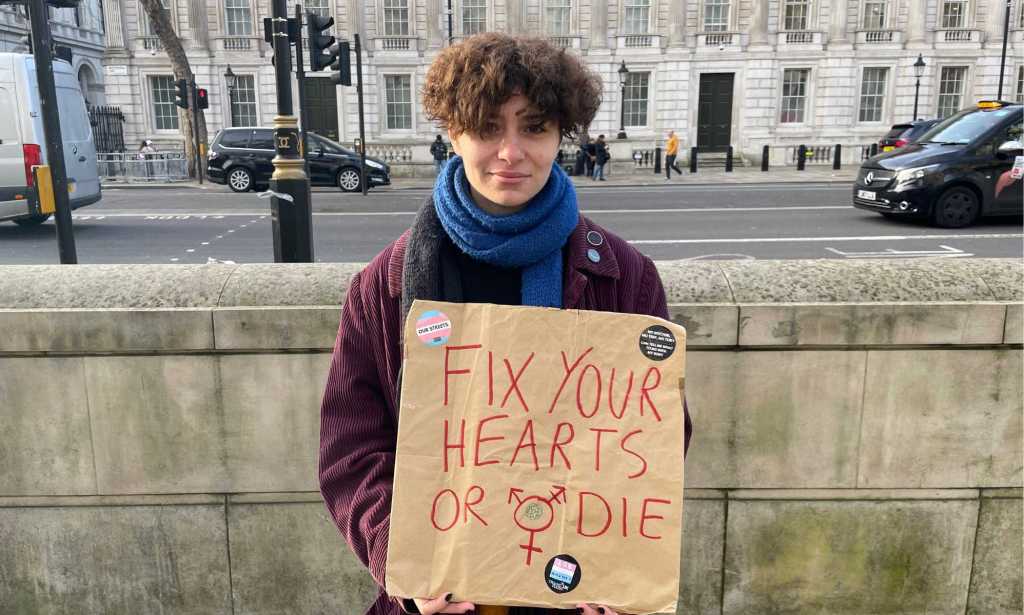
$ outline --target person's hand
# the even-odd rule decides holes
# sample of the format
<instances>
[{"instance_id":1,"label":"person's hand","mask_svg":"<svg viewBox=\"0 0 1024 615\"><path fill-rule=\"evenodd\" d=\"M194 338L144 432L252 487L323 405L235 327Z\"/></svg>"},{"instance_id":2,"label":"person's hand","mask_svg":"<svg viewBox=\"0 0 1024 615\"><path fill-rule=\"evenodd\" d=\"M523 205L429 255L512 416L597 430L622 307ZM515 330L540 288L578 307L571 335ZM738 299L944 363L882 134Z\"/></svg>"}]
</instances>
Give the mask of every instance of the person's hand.
<instances>
[{"instance_id":1,"label":"person's hand","mask_svg":"<svg viewBox=\"0 0 1024 615\"><path fill-rule=\"evenodd\" d=\"M599 605L590 605L585 603L581 603L576 606L578 615L627 615L625 614L620 614L610 608Z\"/></svg>"},{"instance_id":2,"label":"person's hand","mask_svg":"<svg viewBox=\"0 0 1024 615\"><path fill-rule=\"evenodd\" d=\"M452 614L464 614L475 610L475 605L470 602L452 602L452 594L449 593L444 596L438 598L426 599L412 599L421 615Z\"/></svg>"}]
</instances>

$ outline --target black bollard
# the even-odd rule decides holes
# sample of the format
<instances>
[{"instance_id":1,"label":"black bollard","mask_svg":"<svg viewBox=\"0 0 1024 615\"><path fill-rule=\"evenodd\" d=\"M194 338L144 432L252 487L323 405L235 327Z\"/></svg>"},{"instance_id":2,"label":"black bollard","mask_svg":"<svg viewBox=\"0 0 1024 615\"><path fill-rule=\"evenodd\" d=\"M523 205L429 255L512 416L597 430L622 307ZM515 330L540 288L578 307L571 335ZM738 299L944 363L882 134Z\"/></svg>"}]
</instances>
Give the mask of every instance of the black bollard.
<instances>
[{"instance_id":1,"label":"black bollard","mask_svg":"<svg viewBox=\"0 0 1024 615\"><path fill-rule=\"evenodd\" d=\"M766 173L769 169L769 159L770 145L764 145L762 150L761 171Z\"/></svg>"},{"instance_id":2,"label":"black bollard","mask_svg":"<svg viewBox=\"0 0 1024 615\"><path fill-rule=\"evenodd\" d=\"M662 157L660 145L655 147L654 168L654 175L660 175L661 171Z\"/></svg>"},{"instance_id":3,"label":"black bollard","mask_svg":"<svg viewBox=\"0 0 1024 615\"><path fill-rule=\"evenodd\" d=\"M833 170L840 170L841 168L842 144L836 144L834 149Z\"/></svg>"},{"instance_id":4,"label":"black bollard","mask_svg":"<svg viewBox=\"0 0 1024 615\"><path fill-rule=\"evenodd\" d=\"M733 146L729 145L727 150L726 159L725 172L733 172Z\"/></svg>"},{"instance_id":5,"label":"black bollard","mask_svg":"<svg viewBox=\"0 0 1024 615\"><path fill-rule=\"evenodd\" d=\"M797 159L797 171L805 171L806 155L807 149L805 145L799 145L797 152L798 161Z\"/></svg>"},{"instance_id":6,"label":"black bollard","mask_svg":"<svg viewBox=\"0 0 1024 615\"><path fill-rule=\"evenodd\" d=\"M689 173L697 173L697 147L692 147L691 150L689 164Z\"/></svg>"},{"instance_id":7,"label":"black bollard","mask_svg":"<svg viewBox=\"0 0 1024 615\"><path fill-rule=\"evenodd\" d=\"M877 155L878 151L878 144L876 143L872 143L870 147L870 156L874 156Z\"/></svg>"}]
</instances>

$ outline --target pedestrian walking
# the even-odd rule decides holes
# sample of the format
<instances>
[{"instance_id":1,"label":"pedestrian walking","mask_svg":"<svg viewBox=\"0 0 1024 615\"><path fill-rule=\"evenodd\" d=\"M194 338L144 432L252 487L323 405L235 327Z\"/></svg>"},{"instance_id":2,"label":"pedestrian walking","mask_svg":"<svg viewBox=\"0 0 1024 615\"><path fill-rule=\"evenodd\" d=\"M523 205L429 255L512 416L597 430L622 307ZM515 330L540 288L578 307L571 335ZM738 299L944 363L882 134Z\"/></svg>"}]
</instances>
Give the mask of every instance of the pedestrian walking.
<instances>
[{"instance_id":1,"label":"pedestrian walking","mask_svg":"<svg viewBox=\"0 0 1024 615\"><path fill-rule=\"evenodd\" d=\"M678 137L673 130L668 130L668 139L666 147L666 181L670 181L671 177L671 171L675 170L677 174L682 175L682 172L676 164L676 160L679 146L679 141Z\"/></svg>"},{"instance_id":2,"label":"pedestrian walking","mask_svg":"<svg viewBox=\"0 0 1024 615\"><path fill-rule=\"evenodd\" d=\"M152 178L154 171L153 167L156 150L153 145L151 140L146 139L141 142L137 157L141 162L143 169L143 174L148 178Z\"/></svg>"},{"instance_id":3,"label":"pedestrian walking","mask_svg":"<svg viewBox=\"0 0 1024 615\"><path fill-rule=\"evenodd\" d=\"M610 159L610 154L608 150L603 133L593 144L594 152L594 167L592 179L595 180L605 181L604 172L605 165Z\"/></svg>"},{"instance_id":4,"label":"pedestrian walking","mask_svg":"<svg viewBox=\"0 0 1024 615\"><path fill-rule=\"evenodd\" d=\"M431 145L430 152L433 158L435 171L435 175L439 175L441 172L445 163L448 158L448 147L443 141L442 136L438 133L435 140Z\"/></svg>"},{"instance_id":5,"label":"pedestrian walking","mask_svg":"<svg viewBox=\"0 0 1024 615\"><path fill-rule=\"evenodd\" d=\"M589 140L586 136L580 136L580 141L576 156L574 168L574 175L581 176L585 174L588 166L589 155L586 150ZM590 176L588 172L587 177Z\"/></svg>"},{"instance_id":6,"label":"pedestrian walking","mask_svg":"<svg viewBox=\"0 0 1024 615\"><path fill-rule=\"evenodd\" d=\"M571 137L590 123L597 111L601 82L578 58L542 39L485 32L443 49L430 67L424 83L423 102L427 116L446 127L456 156L447 162L409 230L385 248L350 283L321 408L319 483L324 501L339 530L380 587L384 587L398 422L403 323L414 299L424 299L612 311L668 317L665 292L654 263L623 240L581 215L573 183L555 162L560 140ZM377 615L464 613L617 615L605 606L580 604L573 611L479 606L442 592L440 597L388 596L382 591L368 612ZM684 405L687 443L692 429ZM624 569L626 575L643 573Z\"/></svg>"}]
</instances>

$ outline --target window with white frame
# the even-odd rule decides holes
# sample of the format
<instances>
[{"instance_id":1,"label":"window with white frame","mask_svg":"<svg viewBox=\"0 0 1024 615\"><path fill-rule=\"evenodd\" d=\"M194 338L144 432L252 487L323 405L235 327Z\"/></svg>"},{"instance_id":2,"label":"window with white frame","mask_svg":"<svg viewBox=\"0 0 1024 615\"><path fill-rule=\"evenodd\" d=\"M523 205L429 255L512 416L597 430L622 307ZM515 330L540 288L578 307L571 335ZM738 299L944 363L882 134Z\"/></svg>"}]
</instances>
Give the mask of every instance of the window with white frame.
<instances>
[{"instance_id":1,"label":"window with white frame","mask_svg":"<svg viewBox=\"0 0 1024 615\"><path fill-rule=\"evenodd\" d=\"M411 75L385 75L386 129L391 130L412 130L412 114Z\"/></svg>"},{"instance_id":2,"label":"window with white frame","mask_svg":"<svg viewBox=\"0 0 1024 615\"><path fill-rule=\"evenodd\" d=\"M888 69L881 67L864 68L863 74L860 101L859 122L878 122L882 121L883 106Z\"/></svg>"},{"instance_id":3,"label":"window with white frame","mask_svg":"<svg viewBox=\"0 0 1024 615\"><path fill-rule=\"evenodd\" d=\"M142 26L141 30L143 35L148 36L155 36L156 32L146 10L140 3L138 8L140 17L140 22ZM173 23L171 7L171 0L161 0L162 12L173 27Z\"/></svg>"},{"instance_id":4,"label":"window with white frame","mask_svg":"<svg viewBox=\"0 0 1024 615\"><path fill-rule=\"evenodd\" d=\"M803 123L810 69L785 69L783 73L781 106L780 123Z\"/></svg>"},{"instance_id":5,"label":"window with white frame","mask_svg":"<svg viewBox=\"0 0 1024 615\"><path fill-rule=\"evenodd\" d=\"M178 115L175 103L175 81L173 76L150 76L149 81L154 123L153 127L157 130L178 130Z\"/></svg>"},{"instance_id":6,"label":"window with white frame","mask_svg":"<svg viewBox=\"0 0 1024 615\"><path fill-rule=\"evenodd\" d=\"M330 7L330 0L304 0L303 5L303 10L306 12L310 12L322 17L327 17L331 16Z\"/></svg>"},{"instance_id":7,"label":"window with white frame","mask_svg":"<svg viewBox=\"0 0 1024 615\"><path fill-rule=\"evenodd\" d=\"M480 33L485 32L487 27L486 20L487 0L462 0L462 33L467 36Z\"/></svg>"},{"instance_id":8,"label":"window with white frame","mask_svg":"<svg viewBox=\"0 0 1024 615\"><path fill-rule=\"evenodd\" d=\"M408 0L383 0L383 12L384 36L406 36L410 34L409 13L409 5Z\"/></svg>"},{"instance_id":9,"label":"window with white frame","mask_svg":"<svg viewBox=\"0 0 1024 615\"><path fill-rule=\"evenodd\" d=\"M545 5L545 25L547 34L552 35L568 35L571 31L571 0L546 0Z\"/></svg>"},{"instance_id":10,"label":"window with white frame","mask_svg":"<svg viewBox=\"0 0 1024 615\"><path fill-rule=\"evenodd\" d=\"M810 11L810 0L785 0L784 5L783 29L787 31L804 31L809 29Z\"/></svg>"},{"instance_id":11,"label":"window with white frame","mask_svg":"<svg viewBox=\"0 0 1024 615\"><path fill-rule=\"evenodd\" d=\"M966 27L967 19L968 0L944 0L942 5L941 26L944 29L956 29Z\"/></svg>"},{"instance_id":12,"label":"window with white frame","mask_svg":"<svg viewBox=\"0 0 1024 615\"><path fill-rule=\"evenodd\" d=\"M623 15L624 33L628 35L641 34L645 34L649 33L650 29L649 23L650 19L650 0L623 0L624 17Z\"/></svg>"},{"instance_id":13,"label":"window with white frame","mask_svg":"<svg viewBox=\"0 0 1024 615\"><path fill-rule=\"evenodd\" d=\"M942 68L940 78L937 117L941 119L953 115L961 109L962 99L967 72L967 66L948 66Z\"/></svg>"},{"instance_id":14,"label":"window with white frame","mask_svg":"<svg viewBox=\"0 0 1024 615\"><path fill-rule=\"evenodd\" d=\"M231 94L231 125L235 127L258 126L255 80L254 75L236 75L234 88Z\"/></svg>"},{"instance_id":15,"label":"window with white frame","mask_svg":"<svg viewBox=\"0 0 1024 615\"><path fill-rule=\"evenodd\" d=\"M864 11L863 30L882 30L886 28L887 24L887 9L888 2L885 0L866 0L864 4Z\"/></svg>"},{"instance_id":16,"label":"window with white frame","mask_svg":"<svg viewBox=\"0 0 1024 615\"><path fill-rule=\"evenodd\" d=\"M704 32L726 32L729 28L730 0L704 0L703 22L703 28Z\"/></svg>"},{"instance_id":17,"label":"window with white frame","mask_svg":"<svg viewBox=\"0 0 1024 615\"><path fill-rule=\"evenodd\" d=\"M232 36L247 36L252 34L252 20L250 4L249 0L224 0L225 12L225 30L227 35Z\"/></svg>"},{"instance_id":18,"label":"window with white frame","mask_svg":"<svg viewBox=\"0 0 1024 615\"><path fill-rule=\"evenodd\" d=\"M648 108L650 74L646 72L630 72L625 74L624 111L624 118L625 126L632 127L646 127L648 122L647 116Z\"/></svg>"},{"instance_id":19,"label":"window with white frame","mask_svg":"<svg viewBox=\"0 0 1024 615\"><path fill-rule=\"evenodd\" d=\"M1016 96L1015 98L1016 102L1024 104L1024 65L1018 66L1016 82Z\"/></svg>"}]
</instances>

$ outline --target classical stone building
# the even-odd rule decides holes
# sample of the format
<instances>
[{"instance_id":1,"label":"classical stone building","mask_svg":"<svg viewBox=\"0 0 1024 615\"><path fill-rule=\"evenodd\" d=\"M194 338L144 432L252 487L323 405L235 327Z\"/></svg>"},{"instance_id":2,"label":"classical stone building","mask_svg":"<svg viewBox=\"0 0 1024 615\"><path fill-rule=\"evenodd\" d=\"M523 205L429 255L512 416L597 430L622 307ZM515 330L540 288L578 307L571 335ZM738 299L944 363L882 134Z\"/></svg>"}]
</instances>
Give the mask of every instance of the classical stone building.
<instances>
[{"instance_id":1,"label":"classical stone building","mask_svg":"<svg viewBox=\"0 0 1024 615\"><path fill-rule=\"evenodd\" d=\"M103 30L104 24L100 0L82 0L77 8L49 8L51 35L56 44L69 47L72 52L72 65L88 104L106 104L103 74L104 40ZM27 38L30 28L26 7L22 5L5 4L0 6L0 52L31 53L27 45Z\"/></svg>"},{"instance_id":2,"label":"classical stone building","mask_svg":"<svg viewBox=\"0 0 1024 615\"><path fill-rule=\"evenodd\" d=\"M996 97L1006 0L453 0L452 38L487 30L543 35L580 55L604 80L603 103L590 132L613 137L623 121L632 148L652 145L674 128L685 147L721 148L729 144L750 158L758 157L763 145L871 143L894 122L911 119L915 98L915 60L920 56L925 64L920 80L919 117L945 116L979 99ZM424 117L418 96L429 62L449 40L446 0L307 0L304 9L335 17L338 38L363 37L367 141L373 149L396 159L427 160L427 146L437 127ZM183 39L200 86L209 89L211 105L206 118L211 131L227 125L270 125L276 110L269 48L262 40L262 19L269 15L269 0L163 0L177 31ZM126 110L128 139L153 138L164 147L179 141L169 62L149 29L137 0L105 0L107 101ZM349 145L359 135L355 88L334 88L324 75L314 75L308 88L311 128ZM1024 10L1013 0L1003 98L1021 98L1024 85ZM230 91L224 75L229 65L237 81Z\"/></svg>"}]
</instances>

